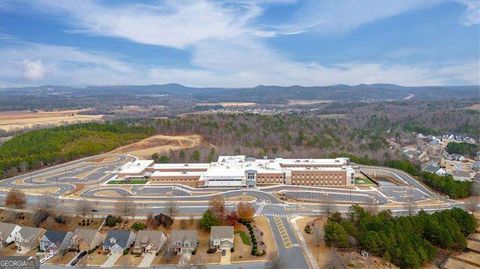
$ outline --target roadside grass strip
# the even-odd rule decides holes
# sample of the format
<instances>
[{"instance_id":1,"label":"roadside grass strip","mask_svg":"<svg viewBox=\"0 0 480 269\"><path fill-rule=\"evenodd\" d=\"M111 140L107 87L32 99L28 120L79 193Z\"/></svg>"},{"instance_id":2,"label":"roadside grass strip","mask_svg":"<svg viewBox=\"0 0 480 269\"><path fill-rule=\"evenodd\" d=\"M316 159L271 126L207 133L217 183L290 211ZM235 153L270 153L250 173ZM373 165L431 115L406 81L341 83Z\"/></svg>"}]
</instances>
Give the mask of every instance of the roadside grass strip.
<instances>
[{"instance_id":1,"label":"roadside grass strip","mask_svg":"<svg viewBox=\"0 0 480 269\"><path fill-rule=\"evenodd\" d=\"M274 217L275 222L280 233L282 240L282 241L286 248L291 248L292 246L292 244L285 227L280 217Z\"/></svg>"}]
</instances>

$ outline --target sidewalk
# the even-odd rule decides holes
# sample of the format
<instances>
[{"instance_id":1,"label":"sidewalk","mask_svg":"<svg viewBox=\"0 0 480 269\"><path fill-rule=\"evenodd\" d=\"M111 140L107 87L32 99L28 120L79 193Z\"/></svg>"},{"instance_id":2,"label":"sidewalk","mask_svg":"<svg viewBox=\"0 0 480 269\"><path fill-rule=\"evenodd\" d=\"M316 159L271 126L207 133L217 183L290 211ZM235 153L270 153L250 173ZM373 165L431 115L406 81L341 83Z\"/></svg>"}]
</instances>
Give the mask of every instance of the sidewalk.
<instances>
[{"instance_id":1,"label":"sidewalk","mask_svg":"<svg viewBox=\"0 0 480 269\"><path fill-rule=\"evenodd\" d=\"M301 247L302 251L306 254L307 259L306 259L309 266L311 268L316 269L314 268L319 268L318 264L313 255L308 247L304 237L303 236L296 222L297 219L300 219L304 217L296 217L289 220L300 242Z\"/></svg>"}]
</instances>

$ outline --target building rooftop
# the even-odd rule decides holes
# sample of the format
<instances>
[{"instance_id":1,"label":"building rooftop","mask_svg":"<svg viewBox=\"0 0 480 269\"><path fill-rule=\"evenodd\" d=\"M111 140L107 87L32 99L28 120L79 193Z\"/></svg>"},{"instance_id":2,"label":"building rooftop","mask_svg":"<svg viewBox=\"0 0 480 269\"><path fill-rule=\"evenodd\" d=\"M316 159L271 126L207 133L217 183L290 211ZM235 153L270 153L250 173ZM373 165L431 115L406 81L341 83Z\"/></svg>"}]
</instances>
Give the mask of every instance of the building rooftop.
<instances>
[{"instance_id":1,"label":"building rooftop","mask_svg":"<svg viewBox=\"0 0 480 269\"><path fill-rule=\"evenodd\" d=\"M120 172L120 173L129 174L134 174L141 173L155 161L152 160L137 160L126 164L121 167Z\"/></svg>"},{"instance_id":2,"label":"building rooftop","mask_svg":"<svg viewBox=\"0 0 480 269\"><path fill-rule=\"evenodd\" d=\"M180 176L201 176L205 174L205 171L155 171L149 176L154 177L161 177Z\"/></svg>"},{"instance_id":3,"label":"building rooftop","mask_svg":"<svg viewBox=\"0 0 480 269\"><path fill-rule=\"evenodd\" d=\"M152 168L155 170L170 169L181 169L185 170L192 169L207 169L209 168L211 164L209 163L164 163L160 164L153 164Z\"/></svg>"},{"instance_id":4,"label":"building rooftop","mask_svg":"<svg viewBox=\"0 0 480 269\"><path fill-rule=\"evenodd\" d=\"M211 230L210 238L213 239L220 238L218 239L227 238L233 238L234 236L234 231L233 226L213 226L212 225Z\"/></svg>"}]
</instances>

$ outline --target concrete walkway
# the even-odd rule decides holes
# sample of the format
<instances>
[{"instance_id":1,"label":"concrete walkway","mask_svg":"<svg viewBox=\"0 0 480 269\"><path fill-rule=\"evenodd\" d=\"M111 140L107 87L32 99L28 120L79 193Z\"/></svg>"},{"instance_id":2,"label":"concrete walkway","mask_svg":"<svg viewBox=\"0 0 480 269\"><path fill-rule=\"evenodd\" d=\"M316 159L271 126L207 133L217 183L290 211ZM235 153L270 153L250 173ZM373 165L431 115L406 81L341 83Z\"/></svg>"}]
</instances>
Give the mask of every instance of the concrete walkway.
<instances>
[{"instance_id":1,"label":"concrete walkway","mask_svg":"<svg viewBox=\"0 0 480 269\"><path fill-rule=\"evenodd\" d=\"M232 263L230 262L231 256L231 251L227 250L225 254L221 256L220 264L223 265Z\"/></svg>"},{"instance_id":2,"label":"concrete walkway","mask_svg":"<svg viewBox=\"0 0 480 269\"><path fill-rule=\"evenodd\" d=\"M292 219L290 219L290 222L300 242L301 249L303 250L306 255L307 259L306 260L311 268L319 268L317 262L312 253L308 247L304 237L303 236L300 229L297 224L295 220L303 218L301 217L296 217Z\"/></svg>"},{"instance_id":3,"label":"concrete walkway","mask_svg":"<svg viewBox=\"0 0 480 269\"><path fill-rule=\"evenodd\" d=\"M113 266L118 259L123 255L121 254L111 254L108 258L100 267L113 267Z\"/></svg>"}]
</instances>

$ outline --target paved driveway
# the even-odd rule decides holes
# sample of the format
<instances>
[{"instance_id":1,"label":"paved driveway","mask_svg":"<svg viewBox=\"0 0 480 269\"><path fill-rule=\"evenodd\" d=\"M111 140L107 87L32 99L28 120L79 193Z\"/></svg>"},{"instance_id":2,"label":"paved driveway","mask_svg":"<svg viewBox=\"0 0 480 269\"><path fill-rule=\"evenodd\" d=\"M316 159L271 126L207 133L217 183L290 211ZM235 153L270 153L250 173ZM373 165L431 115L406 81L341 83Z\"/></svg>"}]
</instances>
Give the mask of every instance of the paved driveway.
<instances>
[{"instance_id":1,"label":"paved driveway","mask_svg":"<svg viewBox=\"0 0 480 269\"><path fill-rule=\"evenodd\" d=\"M231 251L229 250L225 250L225 255L222 255L221 258L220 263L221 265L230 264L231 255Z\"/></svg>"},{"instance_id":2,"label":"paved driveway","mask_svg":"<svg viewBox=\"0 0 480 269\"><path fill-rule=\"evenodd\" d=\"M118 259L123 255L121 254L111 254L109 257L100 267L113 267L113 266Z\"/></svg>"},{"instance_id":3,"label":"paved driveway","mask_svg":"<svg viewBox=\"0 0 480 269\"><path fill-rule=\"evenodd\" d=\"M144 256L144 257L138 266L139 267L149 267L153 261L155 257L155 253L146 253Z\"/></svg>"}]
</instances>

